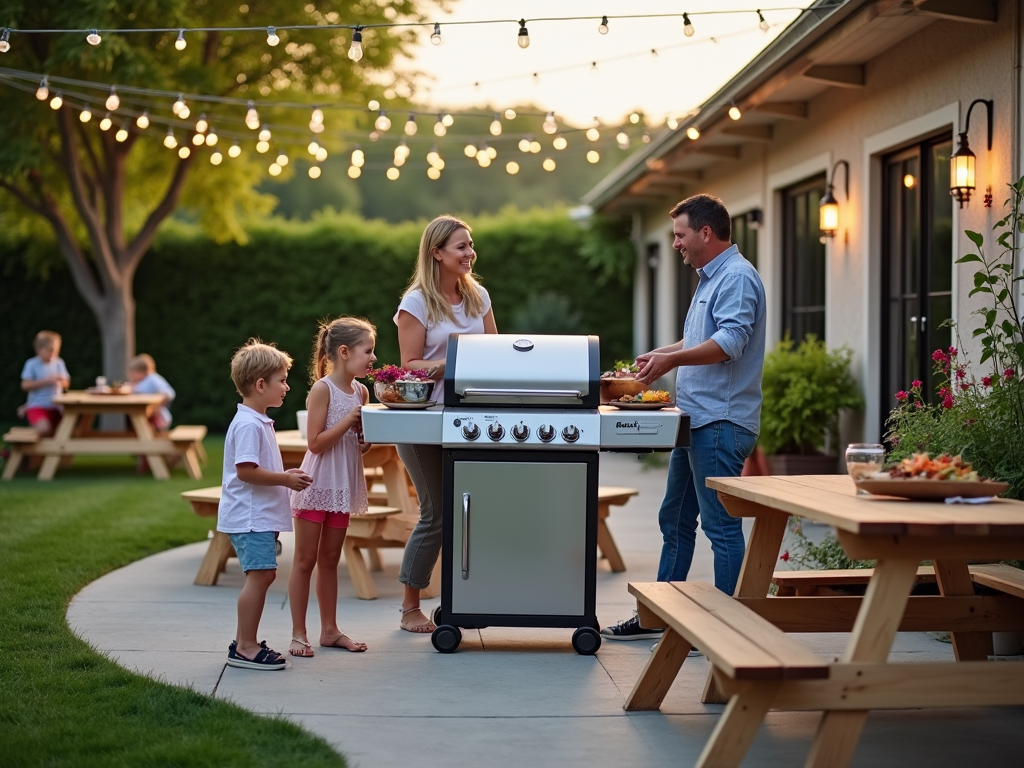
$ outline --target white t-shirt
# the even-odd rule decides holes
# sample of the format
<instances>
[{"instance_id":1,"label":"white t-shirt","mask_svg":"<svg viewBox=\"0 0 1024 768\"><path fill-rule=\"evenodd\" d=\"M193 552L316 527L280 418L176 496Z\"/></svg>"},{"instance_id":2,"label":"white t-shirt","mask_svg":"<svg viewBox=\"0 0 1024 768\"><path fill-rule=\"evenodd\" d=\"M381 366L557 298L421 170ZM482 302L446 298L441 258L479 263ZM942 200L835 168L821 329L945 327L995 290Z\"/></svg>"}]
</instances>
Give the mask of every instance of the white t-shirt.
<instances>
[{"instance_id":1,"label":"white t-shirt","mask_svg":"<svg viewBox=\"0 0 1024 768\"><path fill-rule=\"evenodd\" d=\"M176 393L167 380L158 373L154 372L149 374L137 383L132 386L132 392L142 394L158 394L165 395L169 398L168 403L174 400ZM159 409L160 416L166 427L170 425L172 418L168 407L165 405Z\"/></svg>"},{"instance_id":2,"label":"white t-shirt","mask_svg":"<svg viewBox=\"0 0 1024 768\"><path fill-rule=\"evenodd\" d=\"M222 489L222 496L219 504L217 530L226 533L279 532L292 530L291 512L287 487L254 485L240 480L237 473L237 463L251 463L273 472L284 472L283 461L276 440L273 420L242 404L238 404L237 412L230 425L225 438Z\"/></svg>"},{"instance_id":3,"label":"white t-shirt","mask_svg":"<svg viewBox=\"0 0 1024 768\"><path fill-rule=\"evenodd\" d=\"M454 321L444 318L433 324L429 323L426 303L422 292L418 289L411 290L402 299L393 320L397 326L401 310L407 311L427 329L422 360L434 360L444 358L447 352L448 337L451 333L462 334L484 334L484 317L491 308L491 303L488 292L482 286L478 286L483 303L483 308L479 317L471 317L466 314L465 301L451 307L454 317Z\"/></svg>"},{"instance_id":4,"label":"white t-shirt","mask_svg":"<svg viewBox=\"0 0 1024 768\"><path fill-rule=\"evenodd\" d=\"M21 375L22 380L37 381L41 379L54 376L70 378L64 362L60 357L52 357L49 363L44 363L38 355L25 362ZM31 390L27 394L27 406L32 407L39 407L54 408L53 398L63 393L63 387L57 383L52 385Z\"/></svg>"}]
</instances>

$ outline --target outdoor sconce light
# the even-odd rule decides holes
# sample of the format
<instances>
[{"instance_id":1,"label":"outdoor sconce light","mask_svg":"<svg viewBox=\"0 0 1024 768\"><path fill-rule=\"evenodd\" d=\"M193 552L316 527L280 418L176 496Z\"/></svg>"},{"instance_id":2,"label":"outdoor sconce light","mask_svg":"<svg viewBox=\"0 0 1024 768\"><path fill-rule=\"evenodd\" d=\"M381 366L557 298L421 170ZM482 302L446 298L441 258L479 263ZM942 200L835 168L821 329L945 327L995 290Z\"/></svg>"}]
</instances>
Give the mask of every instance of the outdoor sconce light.
<instances>
[{"instance_id":1,"label":"outdoor sconce light","mask_svg":"<svg viewBox=\"0 0 1024 768\"><path fill-rule=\"evenodd\" d=\"M763 214L761 209L752 209L745 214L745 221L748 227L753 230L757 230L760 229L763 219Z\"/></svg>"},{"instance_id":2,"label":"outdoor sconce light","mask_svg":"<svg viewBox=\"0 0 1024 768\"><path fill-rule=\"evenodd\" d=\"M950 160L950 194L958 201L961 208L969 201L972 193L976 187L976 172L975 165L976 157L969 147L968 136L971 111L975 105L981 103L986 106L988 119L987 148L992 150L993 122L992 118L993 100L976 99L969 106L966 117L964 131L958 134L958 145Z\"/></svg>"},{"instance_id":3,"label":"outdoor sconce light","mask_svg":"<svg viewBox=\"0 0 1024 768\"><path fill-rule=\"evenodd\" d=\"M819 212L819 227L822 232L823 238L830 238L834 236L839 224L839 206L833 194L835 175L841 164L845 169L845 185L844 189L847 202L849 198L849 163L844 160L838 160L832 170L825 194L820 201Z\"/></svg>"}]
</instances>

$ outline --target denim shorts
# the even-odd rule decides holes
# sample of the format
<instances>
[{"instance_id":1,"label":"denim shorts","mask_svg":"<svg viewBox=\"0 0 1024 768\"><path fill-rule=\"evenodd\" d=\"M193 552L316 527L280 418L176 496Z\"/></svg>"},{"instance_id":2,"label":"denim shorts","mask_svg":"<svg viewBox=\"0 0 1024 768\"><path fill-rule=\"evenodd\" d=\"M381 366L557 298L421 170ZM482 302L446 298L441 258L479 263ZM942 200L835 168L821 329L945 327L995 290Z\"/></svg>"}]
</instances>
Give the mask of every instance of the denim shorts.
<instances>
[{"instance_id":1,"label":"denim shorts","mask_svg":"<svg viewBox=\"0 0 1024 768\"><path fill-rule=\"evenodd\" d=\"M247 573L252 570L273 570L277 569L276 552L276 544L279 534L272 531L270 532L256 532L232 533L228 535L237 555L242 571Z\"/></svg>"}]
</instances>

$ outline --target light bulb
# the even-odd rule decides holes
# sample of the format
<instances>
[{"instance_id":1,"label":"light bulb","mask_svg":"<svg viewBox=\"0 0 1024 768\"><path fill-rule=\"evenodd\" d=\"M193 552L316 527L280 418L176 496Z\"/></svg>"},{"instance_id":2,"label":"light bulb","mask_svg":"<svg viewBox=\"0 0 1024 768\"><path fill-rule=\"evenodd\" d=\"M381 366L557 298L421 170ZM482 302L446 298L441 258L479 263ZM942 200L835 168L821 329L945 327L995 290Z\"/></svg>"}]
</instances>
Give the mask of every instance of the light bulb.
<instances>
[{"instance_id":1,"label":"light bulb","mask_svg":"<svg viewBox=\"0 0 1024 768\"><path fill-rule=\"evenodd\" d=\"M248 128L255 130L259 128L260 124L258 113L252 101L248 101L247 111L245 119L245 123Z\"/></svg>"},{"instance_id":2,"label":"light bulb","mask_svg":"<svg viewBox=\"0 0 1024 768\"><path fill-rule=\"evenodd\" d=\"M223 156L220 151L216 151L211 154L210 159L211 164L215 166L221 164L223 160Z\"/></svg>"},{"instance_id":3,"label":"light bulb","mask_svg":"<svg viewBox=\"0 0 1024 768\"><path fill-rule=\"evenodd\" d=\"M479 152L476 157L478 163L480 167L485 168L489 167L491 163L491 159L486 152Z\"/></svg>"},{"instance_id":4,"label":"light bulb","mask_svg":"<svg viewBox=\"0 0 1024 768\"><path fill-rule=\"evenodd\" d=\"M270 165L268 169L269 174L275 177L281 174L282 168L279 164L275 162Z\"/></svg>"},{"instance_id":5,"label":"light bulb","mask_svg":"<svg viewBox=\"0 0 1024 768\"><path fill-rule=\"evenodd\" d=\"M500 121L499 117L496 112L490 125L489 130L492 135L497 136L501 134L502 130L502 125Z\"/></svg>"},{"instance_id":6,"label":"light bulb","mask_svg":"<svg viewBox=\"0 0 1024 768\"><path fill-rule=\"evenodd\" d=\"M534 154L540 153L542 149L540 142L533 139L530 143L530 152Z\"/></svg>"},{"instance_id":7,"label":"light bulb","mask_svg":"<svg viewBox=\"0 0 1024 768\"><path fill-rule=\"evenodd\" d=\"M393 181L398 179L400 175L400 170L396 167L389 167L386 172L386 175L389 180Z\"/></svg>"},{"instance_id":8,"label":"light bulb","mask_svg":"<svg viewBox=\"0 0 1024 768\"><path fill-rule=\"evenodd\" d=\"M312 111L310 121L310 125L318 125L324 123L324 114L322 110L317 106L315 106Z\"/></svg>"},{"instance_id":9,"label":"light bulb","mask_svg":"<svg viewBox=\"0 0 1024 768\"><path fill-rule=\"evenodd\" d=\"M7 53L10 49L10 45L9 40L10 30L5 28L0 35L0 53Z\"/></svg>"},{"instance_id":10,"label":"light bulb","mask_svg":"<svg viewBox=\"0 0 1024 768\"><path fill-rule=\"evenodd\" d=\"M63 103L63 99L61 93L59 92L50 100L50 104L51 109L56 110L60 109Z\"/></svg>"},{"instance_id":11,"label":"light bulb","mask_svg":"<svg viewBox=\"0 0 1024 768\"><path fill-rule=\"evenodd\" d=\"M200 133L204 133L209 129L209 124L206 118L205 114L201 114L195 125L195 130Z\"/></svg>"},{"instance_id":12,"label":"light bulb","mask_svg":"<svg viewBox=\"0 0 1024 768\"><path fill-rule=\"evenodd\" d=\"M205 142L205 135L201 133L194 133L192 137L192 143L196 146L202 146Z\"/></svg>"},{"instance_id":13,"label":"light bulb","mask_svg":"<svg viewBox=\"0 0 1024 768\"><path fill-rule=\"evenodd\" d=\"M402 155L396 152L393 159L393 165L397 167L404 165L406 158Z\"/></svg>"},{"instance_id":14,"label":"light bulb","mask_svg":"<svg viewBox=\"0 0 1024 768\"><path fill-rule=\"evenodd\" d=\"M442 40L440 27L439 23L435 23L433 32L430 37L430 40L433 45L438 46L442 44Z\"/></svg>"},{"instance_id":15,"label":"light bulb","mask_svg":"<svg viewBox=\"0 0 1024 768\"><path fill-rule=\"evenodd\" d=\"M679 124L677 118L673 116L671 116L667 119L666 124L669 129L673 130L677 129Z\"/></svg>"},{"instance_id":16,"label":"light bulb","mask_svg":"<svg viewBox=\"0 0 1024 768\"><path fill-rule=\"evenodd\" d=\"M512 120L516 118L516 112L513 108L509 108L505 110L504 115L507 120Z\"/></svg>"},{"instance_id":17,"label":"light bulb","mask_svg":"<svg viewBox=\"0 0 1024 768\"><path fill-rule=\"evenodd\" d=\"M112 125L112 120L109 111L101 120L99 124L99 128L103 131L109 130Z\"/></svg>"},{"instance_id":18,"label":"light bulb","mask_svg":"<svg viewBox=\"0 0 1024 768\"><path fill-rule=\"evenodd\" d=\"M147 110L145 111L137 118L136 123L137 127L144 130L149 127L150 123Z\"/></svg>"},{"instance_id":19,"label":"light bulb","mask_svg":"<svg viewBox=\"0 0 1024 768\"><path fill-rule=\"evenodd\" d=\"M316 179L320 177L322 172L320 167L317 165L312 165L308 170L308 174L311 179Z\"/></svg>"},{"instance_id":20,"label":"light bulb","mask_svg":"<svg viewBox=\"0 0 1024 768\"><path fill-rule=\"evenodd\" d=\"M123 124L116 133L115 136L115 140L118 142L123 142L129 137L129 133L126 127Z\"/></svg>"},{"instance_id":21,"label":"light bulb","mask_svg":"<svg viewBox=\"0 0 1024 768\"><path fill-rule=\"evenodd\" d=\"M379 101L375 99L371 99L368 103L368 109L371 111L377 111L380 109L380 105Z\"/></svg>"},{"instance_id":22,"label":"light bulb","mask_svg":"<svg viewBox=\"0 0 1024 768\"><path fill-rule=\"evenodd\" d=\"M275 28L271 26L267 28L267 44L273 47L278 45L280 41L280 37L277 35Z\"/></svg>"},{"instance_id":23,"label":"light bulb","mask_svg":"<svg viewBox=\"0 0 1024 768\"><path fill-rule=\"evenodd\" d=\"M355 179L359 178L362 172L361 168L353 165L348 168L347 173L350 178Z\"/></svg>"},{"instance_id":24,"label":"light bulb","mask_svg":"<svg viewBox=\"0 0 1024 768\"><path fill-rule=\"evenodd\" d=\"M551 172L556 169L556 164L554 160L550 158L547 158L543 161L542 166L545 171Z\"/></svg>"},{"instance_id":25,"label":"light bulb","mask_svg":"<svg viewBox=\"0 0 1024 768\"><path fill-rule=\"evenodd\" d=\"M117 110L120 105L120 100L117 94L114 86L111 86L110 92L105 103L107 110L112 111Z\"/></svg>"},{"instance_id":26,"label":"light bulb","mask_svg":"<svg viewBox=\"0 0 1024 768\"><path fill-rule=\"evenodd\" d=\"M645 144L649 143L651 139L649 132L649 131L645 130L641 137L642 142Z\"/></svg>"},{"instance_id":27,"label":"light bulb","mask_svg":"<svg viewBox=\"0 0 1024 768\"><path fill-rule=\"evenodd\" d=\"M417 125L415 121L415 116L412 114L410 114L406 123L404 127L404 133L408 136L412 136L416 134L417 130Z\"/></svg>"},{"instance_id":28,"label":"light bulb","mask_svg":"<svg viewBox=\"0 0 1024 768\"><path fill-rule=\"evenodd\" d=\"M687 13L683 13L684 33L685 37L692 37L694 34L694 28L689 18Z\"/></svg>"},{"instance_id":29,"label":"light bulb","mask_svg":"<svg viewBox=\"0 0 1024 768\"><path fill-rule=\"evenodd\" d=\"M477 149L475 145L471 144L467 144L464 149L464 153L467 157L471 158L475 157L477 153Z\"/></svg>"},{"instance_id":30,"label":"light bulb","mask_svg":"<svg viewBox=\"0 0 1024 768\"><path fill-rule=\"evenodd\" d=\"M759 22L758 26L761 31L766 32L769 30L769 24L765 19L761 11L762 10L757 9L757 14L759 18Z\"/></svg>"},{"instance_id":31,"label":"light bulb","mask_svg":"<svg viewBox=\"0 0 1024 768\"><path fill-rule=\"evenodd\" d=\"M184 101L183 94L179 94L179 95L175 101L172 105L172 113L177 116L178 116L181 110L186 106Z\"/></svg>"},{"instance_id":32,"label":"light bulb","mask_svg":"<svg viewBox=\"0 0 1024 768\"><path fill-rule=\"evenodd\" d=\"M264 142L268 142L271 138L271 132L264 123L258 134L258 140Z\"/></svg>"},{"instance_id":33,"label":"light bulb","mask_svg":"<svg viewBox=\"0 0 1024 768\"><path fill-rule=\"evenodd\" d=\"M511 161L506 164L505 168L507 173L511 175L515 175L519 172L520 168L519 164L514 161Z\"/></svg>"},{"instance_id":34,"label":"light bulb","mask_svg":"<svg viewBox=\"0 0 1024 768\"><path fill-rule=\"evenodd\" d=\"M438 158L435 162L432 167L433 167L440 171L445 168L445 162L442 158L438 157Z\"/></svg>"},{"instance_id":35,"label":"light bulb","mask_svg":"<svg viewBox=\"0 0 1024 768\"><path fill-rule=\"evenodd\" d=\"M629 117L630 123L634 124L638 124L640 120L640 115L636 112L632 112Z\"/></svg>"},{"instance_id":36,"label":"light bulb","mask_svg":"<svg viewBox=\"0 0 1024 768\"><path fill-rule=\"evenodd\" d=\"M180 109L178 113L178 117L183 120L187 119L190 114L190 110L187 105L183 105Z\"/></svg>"},{"instance_id":37,"label":"light bulb","mask_svg":"<svg viewBox=\"0 0 1024 768\"><path fill-rule=\"evenodd\" d=\"M406 157L406 158L410 155L411 151L408 145L404 139L395 147L395 155L398 156Z\"/></svg>"},{"instance_id":38,"label":"light bulb","mask_svg":"<svg viewBox=\"0 0 1024 768\"><path fill-rule=\"evenodd\" d=\"M276 159L277 164L283 167L288 164L289 160L286 154L280 153Z\"/></svg>"},{"instance_id":39,"label":"light bulb","mask_svg":"<svg viewBox=\"0 0 1024 768\"><path fill-rule=\"evenodd\" d=\"M525 24L525 19L521 19L519 23L520 27L518 34L518 44L520 48L524 49L529 47L530 43L529 34Z\"/></svg>"},{"instance_id":40,"label":"light bulb","mask_svg":"<svg viewBox=\"0 0 1024 768\"><path fill-rule=\"evenodd\" d=\"M241 153L241 149L240 145L235 141L228 150L228 156L232 158L238 157Z\"/></svg>"},{"instance_id":41,"label":"light bulb","mask_svg":"<svg viewBox=\"0 0 1024 768\"><path fill-rule=\"evenodd\" d=\"M687 137L691 140L697 140L700 136L700 130L695 126L691 126L687 128L686 133Z\"/></svg>"},{"instance_id":42,"label":"light bulb","mask_svg":"<svg viewBox=\"0 0 1024 768\"><path fill-rule=\"evenodd\" d=\"M90 109L86 106L84 107L79 115L79 118L82 123L88 123L92 117L92 113Z\"/></svg>"},{"instance_id":43,"label":"light bulb","mask_svg":"<svg viewBox=\"0 0 1024 768\"><path fill-rule=\"evenodd\" d=\"M533 84L535 85L539 85L540 84L540 80L538 72L534 72L531 79Z\"/></svg>"},{"instance_id":44,"label":"light bulb","mask_svg":"<svg viewBox=\"0 0 1024 768\"><path fill-rule=\"evenodd\" d=\"M558 130L553 111L547 113L542 127L545 133L552 134L556 133Z\"/></svg>"},{"instance_id":45,"label":"light bulb","mask_svg":"<svg viewBox=\"0 0 1024 768\"><path fill-rule=\"evenodd\" d=\"M625 132L621 131L616 135L616 141L618 145L621 149L626 149L629 145L629 136Z\"/></svg>"},{"instance_id":46,"label":"light bulb","mask_svg":"<svg viewBox=\"0 0 1024 768\"><path fill-rule=\"evenodd\" d=\"M47 84L47 77L44 76L40 82L36 92L36 98L41 101L46 101L49 97L49 92Z\"/></svg>"},{"instance_id":47,"label":"light bulb","mask_svg":"<svg viewBox=\"0 0 1024 768\"><path fill-rule=\"evenodd\" d=\"M450 113L444 112L441 119L443 124L447 127L451 127L455 121L453 117Z\"/></svg>"},{"instance_id":48,"label":"light bulb","mask_svg":"<svg viewBox=\"0 0 1024 768\"><path fill-rule=\"evenodd\" d=\"M324 123L316 123L310 122L309 127L310 131L316 134L322 133L325 129Z\"/></svg>"},{"instance_id":49,"label":"light bulb","mask_svg":"<svg viewBox=\"0 0 1024 768\"><path fill-rule=\"evenodd\" d=\"M497 150L493 147L485 147L485 151L489 158L492 160L496 159L497 155Z\"/></svg>"},{"instance_id":50,"label":"light bulb","mask_svg":"<svg viewBox=\"0 0 1024 768\"><path fill-rule=\"evenodd\" d=\"M433 146L429 152L427 153L426 158L429 164L434 165L440 158L439 154L437 151L436 146Z\"/></svg>"},{"instance_id":51,"label":"light bulb","mask_svg":"<svg viewBox=\"0 0 1024 768\"><path fill-rule=\"evenodd\" d=\"M365 162L365 157L364 153L361 149L357 148L353 150L351 157L351 165L357 168L361 168Z\"/></svg>"},{"instance_id":52,"label":"light bulb","mask_svg":"<svg viewBox=\"0 0 1024 768\"><path fill-rule=\"evenodd\" d=\"M310 155L316 155L317 151L320 149L320 145L316 141L312 141L307 147L307 150Z\"/></svg>"},{"instance_id":53,"label":"light bulb","mask_svg":"<svg viewBox=\"0 0 1024 768\"><path fill-rule=\"evenodd\" d=\"M102 39L100 35L96 29L93 29L86 37L87 42L91 45L96 46L100 44Z\"/></svg>"},{"instance_id":54,"label":"light bulb","mask_svg":"<svg viewBox=\"0 0 1024 768\"><path fill-rule=\"evenodd\" d=\"M446 134L447 130L440 116L439 116L434 126L434 132L437 137L442 137Z\"/></svg>"},{"instance_id":55,"label":"light bulb","mask_svg":"<svg viewBox=\"0 0 1024 768\"><path fill-rule=\"evenodd\" d=\"M327 158L328 154L327 150L321 146L317 151L315 155L315 159L319 162L323 162Z\"/></svg>"},{"instance_id":56,"label":"light bulb","mask_svg":"<svg viewBox=\"0 0 1024 768\"><path fill-rule=\"evenodd\" d=\"M605 35L609 32L608 20L608 16L603 16L600 24L598 30L601 35Z\"/></svg>"},{"instance_id":57,"label":"light bulb","mask_svg":"<svg viewBox=\"0 0 1024 768\"><path fill-rule=\"evenodd\" d=\"M361 27L356 27L353 33L350 47L348 51L348 58L354 62L358 62L363 56Z\"/></svg>"},{"instance_id":58,"label":"light bulb","mask_svg":"<svg viewBox=\"0 0 1024 768\"><path fill-rule=\"evenodd\" d=\"M586 131L586 138L593 142L598 141L600 137L600 132L596 127L592 127Z\"/></svg>"},{"instance_id":59,"label":"light bulb","mask_svg":"<svg viewBox=\"0 0 1024 768\"><path fill-rule=\"evenodd\" d=\"M187 42L184 36L184 29L181 29L177 38L175 41L174 46L178 51L184 50L187 46Z\"/></svg>"},{"instance_id":60,"label":"light bulb","mask_svg":"<svg viewBox=\"0 0 1024 768\"><path fill-rule=\"evenodd\" d=\"M263 154L269 151L269 141L257 141L256 148L257 152Z\"/></svg>"},{"instance_id":61,"label":"light bulb","mask_svg":"<svg viewBox=\"0 0 1024 768\"><path fill-rule=\"evenodd\" d=\"M206 142L207 146L212 146L216 145L218 141L218 137L216 133L211 128L206 135Z\"/></svg>"},{"instance_id":62,"label":"light bulb","mask_svg":"<svg viewBox=\"0 0 1024 768\"><path fill-rule=\"evenodd\" d=\"M518 147L522 152L526 153L530 153L530 140L527 138L522 138L518 143Z\"/></svg>"},{"instance_id":63,"label":"light bulb","mask_svg":"<svg viewBox=\"0 0 1024 768\"><path fill-rule=\"evenodd\" d=\"M377 131L386 132L391 126L391 120L386 115L385 111L381 110L374 124Z\"/></svg>"},{"instance_id":64,"label":"light bulb","mask_svg":"<svg viewBox=\"0 0 1024 768\"><path fill-rule=\"evenodd\" d=\"M732 120L737 121L741 119L742 115L741 111L736 105L732 105L727 113Z\"/></svg>"},{"instance_id":65,"label":"light bulb","mask_svg":"<svg viewBox=\"0 0 1024 768\"><path fill-rule=\"evenodd\" d=\"M427 175L431 180L435 180L439 179L441 175L441 170L433 166L430 166L427 170Z\"/></svg>"},{"instance_id":66,"label":"light bulb","mask_svg":"<svg viewBox=\"0 0 1024 768\"><path fill-rule=\"evenodd\" d=\"M178 154L179 158L184 159L188 158L192 152L188 146L181 146L178 150Z\"/></svg>"},{"instance_id":67,"label":"light bulb","mask_svg":"<svg viewBox=\"0 0 1024 768\"><path fill-rule=\"evenodd\" d=\"M554 149L559 150L564 150L567 145L567 141L565 137L558 135L553 141L553 145Z\"/></svg>"},{"instance_id":68,"label":"light bulb","mask_svg":"<svg viewBox=\"0 0 1024 768\"><path fill-rule=\"evenodd\" d=\"M586 158L590 164L596 164L600 159L600 153L594 150L587 151Z\"/></svg>"},{"instance_id":69,"label":"light bulb","mask_svg":"<svg viewBox=\"0 0 1024 768\"><path fill-rule=\"evenodd\" d=\"M173 129L169 128L166 136L163 141L164 146L170 149L177 147L177 142L173 134Z\"/></svg>"}]
</instances>

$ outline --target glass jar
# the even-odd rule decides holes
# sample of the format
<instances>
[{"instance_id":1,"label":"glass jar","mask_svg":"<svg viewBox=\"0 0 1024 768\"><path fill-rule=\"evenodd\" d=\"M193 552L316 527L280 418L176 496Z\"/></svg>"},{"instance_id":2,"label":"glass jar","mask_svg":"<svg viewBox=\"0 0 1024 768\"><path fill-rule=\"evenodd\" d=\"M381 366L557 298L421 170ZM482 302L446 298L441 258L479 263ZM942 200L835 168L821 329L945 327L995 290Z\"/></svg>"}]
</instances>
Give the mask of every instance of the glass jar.
<instances>
[{"instance_id":1,"label":"glass jar","mask_svg":"<svg viewBox=\"0 0 1024 768\"><path fill-rule=\"evenodd\" d=\"M857 480L870 479L874 474L882 471L885 463L885 447L880 444L870 444L859 443L848 445L845 454L847 470L852 479ZM857 495L867 495L866 491L858 489Z\"/></svg>"}]
</instances>

